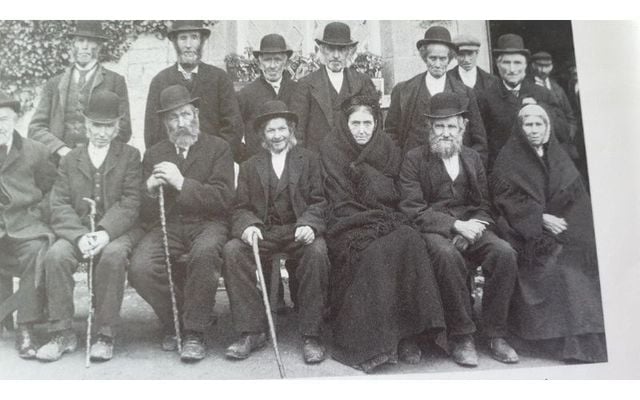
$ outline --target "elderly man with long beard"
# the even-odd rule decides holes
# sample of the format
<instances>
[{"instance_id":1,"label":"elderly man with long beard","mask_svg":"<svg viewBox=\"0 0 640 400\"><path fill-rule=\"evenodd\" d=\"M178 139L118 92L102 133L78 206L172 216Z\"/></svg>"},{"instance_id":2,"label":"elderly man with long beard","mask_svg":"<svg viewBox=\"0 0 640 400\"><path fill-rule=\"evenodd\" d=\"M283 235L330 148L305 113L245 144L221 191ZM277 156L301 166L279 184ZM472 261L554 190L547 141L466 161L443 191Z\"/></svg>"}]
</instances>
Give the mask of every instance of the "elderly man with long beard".
<instances>
[{"instance_id":1,"label":"elderly man with long beard","mask_svg":"<svg viewBox=\"0 0 640 400\"><path fill-rule=\"evenodd\" d=\"M187 88L193 98L200 97L200 125L203 132L223 139L230 145L237 160L240 156L243 124L233 84L226 72L215 66L202 62L203 50L211 31L205 26L204 21L194 20L179 20L173 22L168 31L167 37L171 41L176 52L177 62L161 71L153 78L150 84L147 100L145 115L144 138L146 148L150 148L155 144L166 138L166 131L160 115L157 111L161 108L160 97L163 90L173 85L181 85Z\"/></svg>"},{"instance_id":2,"label":"elderly man with long beard","mask_svg":"<svg viewBox=\"0 0 640 400\"><path fill-rule=\"evenodd\" d=\"M467 280L469 269L481 265L486 279L482 304L481 333L488 338L492 358L505 363L514 363L518 361L517 352L505 341L509 305L514 290L517 270L516 253L507 242L497 237L493 232L494 221L491 215L486 175L479 153L462 144L467 122L465 115L464 99L453 93L442 93L433 96L426 114L429 125L429 143L408 152L401 168L400 183L402 194L400 209L411 218L422 234L433 262L443 302L451 352L455 362L464 366L475 366L479 363L472 334L476 332Z\"/></svg>"},{"instance_id":3,"label":"elderly man with long beard","mask_svg":"<svg viewBox=\"0 0 640 400\"><path fill-rule=\"evenodd\" d=\"M234 173L231 150L225 141L200 130L198 99L191 97L187 88L176 84L163 90L160 96L159 114L169 137L147 150L143 162L143 177L147 183L142 198L141 219L146 233L133 255L129 272L130 283L152 307L159 318L164 330L163 350L172 351L177 347L172 310L172 304L165 260L158 194L158 187L163 186L168 248L172 259L187 255L186 263L172 263L177 277L176 294L184 334L181 355L183 361L197 361L203 359L206 353L204 338L207 329L214 321L214 301L222 264L222 248L227 241L228 229L227 220L233 197Z\"/></svg>"}]
</instances>

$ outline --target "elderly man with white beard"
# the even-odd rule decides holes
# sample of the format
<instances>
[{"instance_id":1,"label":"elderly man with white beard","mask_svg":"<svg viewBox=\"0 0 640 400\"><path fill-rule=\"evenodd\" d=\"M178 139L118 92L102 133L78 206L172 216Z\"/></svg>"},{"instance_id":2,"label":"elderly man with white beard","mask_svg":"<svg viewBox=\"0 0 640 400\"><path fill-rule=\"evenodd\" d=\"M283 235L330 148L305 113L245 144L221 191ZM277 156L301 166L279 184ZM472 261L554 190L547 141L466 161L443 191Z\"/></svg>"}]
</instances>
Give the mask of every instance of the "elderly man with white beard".
<instances>
[{"instance_id":1,"label":"elderly man with white beard","mask_svg":"<svg viewBox=\"0 0 640 400\"><path fill-rule=\"evenodd\" d=\"M465 366L475 366L479 363L472 334L476 332L467 280L469 269L481 265L485 276L485 282L482 309L481 333L488 339L492 358L505 363L514 363L518 361L517 353L505 340L509 307L516 280L516 253L507 242L497 237L493 232L494 221L491 215L486 175L480 155L472 149L463 145L463 136L467 125L465 99L454 93L445 92L433 96L426 114L429 125L429 143L408 152L401 168L400 179L402 198L399 207L415 224L425 240L429 254L432 259L442 298L452 357L456 363Z\"/></svg>"},{"instance_id":2,"label":"elderly man with white beard","mask_svg":"<svg viewBox=\"0 0 640 400\"><path fill-rule=\"evenodd\" d=\"M192 98L185 86L175 85L162 90L158 113L168 134L167 138L146 151L143 162L143 178L147 181L142 198L141 220L146 233L133 255L129 272L130 283L152 307L159 318L164 330L163 350L172 351L177 347L173 321L171 296L165 262L158 196L158 187L163 185L168 247L172 260L187 254L187 263L173 263L176 278L176 294L183 334L181 359L188 362L204 359L206 352L204 335L214 320L214 301L222 266L222 248L227 241L228 231L227 221L233 198L234 172L231 150L225 141L200 130L198 99Z\"/></svg>"}]
</instances>

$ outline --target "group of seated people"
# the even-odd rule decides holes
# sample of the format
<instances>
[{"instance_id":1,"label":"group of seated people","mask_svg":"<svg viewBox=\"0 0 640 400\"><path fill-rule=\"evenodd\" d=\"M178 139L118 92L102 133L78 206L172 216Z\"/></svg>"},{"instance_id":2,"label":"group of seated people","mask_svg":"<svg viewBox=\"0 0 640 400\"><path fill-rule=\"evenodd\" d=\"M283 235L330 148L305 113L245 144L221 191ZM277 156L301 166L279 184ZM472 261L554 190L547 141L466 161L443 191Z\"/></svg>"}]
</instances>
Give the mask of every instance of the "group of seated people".
<instances>
[{"instance_id":1,"label":"group of seated people","mask_svg":"<svg viewBox=\"0 0 640 400\"><path fill-rule=\"evenodd\" d=\"M153 112L166 136L148 147L141 162L140 152L118 137L125 118L120 95L105 89L92 94L81 114L86 141L53 159L46 143L23 137L15 130L21 103L0 92L0 280L8 274L21 277L16 345L20 358L56 361L79 346L72 324L74 313L74 274L80 263L91 260L94 319L90 358L99 362L113 358L116 333L126 280L154 310L163 330L162 350L179 351L182 361L193 362L206 357L205 333L216 320L214 308L219 279L223 276L237 340L226 348L225 357L242 360L268 343L268 323L257 281L253 245L267 266L275 255L286 255L305 363L318 364L329 354L340 362L368 373L385 364L420 362L425 346L438 346L461 366L478 366L476 339L486 340L490 356L503 363L518 363L511 336L554 350L559 359L576 362L601 362L607 359L590 199L582 177L556 133L547 105L529 101L519 107L513 128L490 159L474 149L485 130L464 92L442 91L421 104L419 89L409 116L396 99L384 124L377 96L365 93L332 98L341 100L332 115L332 126L314 146L298 144L300 127L323 110L299 111L276 98L259 104L249 125L262 147L240 164L236 183L234 173L234 150L229 142L203 129L205 104L182 84L172 84L161 90ZM480 316L474 315L469 275L481 266L484 279ZM44 345L38 347L33 326L45 322L49 333ZM321 330L324 323L331 325L330 353ZM442 44L437 31L421 41ZM433 70L441 69L442 60L434 59ZM346 38L340 45L353 45ZM174 267L169 277L167 263Z\"/></svg>"}]
</instances>

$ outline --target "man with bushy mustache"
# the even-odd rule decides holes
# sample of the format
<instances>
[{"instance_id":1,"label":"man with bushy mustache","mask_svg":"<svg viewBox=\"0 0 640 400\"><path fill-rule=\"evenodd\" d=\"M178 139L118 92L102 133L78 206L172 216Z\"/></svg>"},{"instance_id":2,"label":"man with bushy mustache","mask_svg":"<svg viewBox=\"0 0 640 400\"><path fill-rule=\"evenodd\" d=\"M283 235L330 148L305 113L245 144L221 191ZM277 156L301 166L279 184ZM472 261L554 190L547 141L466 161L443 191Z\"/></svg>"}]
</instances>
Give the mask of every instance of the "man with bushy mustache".
<instances>
[{"instance_id":1,"label":"man with bushy mustache","mask_svg":"<svg viewBox=\"0 0 640 400\"><path fill-rule=\"evenodd\" d=\"M494 221L491 215L486 175L480 155L472 149L462 144L467 122L467 99L454 93L443 92L432 97L426 115L428 123L429 137L427 143L408 152L404 160L400 174L402 197L399 207L415 224L422 234L433 263L443 303L452 359L458 364L469 367L477 366L478 358L473 337L477 327L472 318L472 306L467 282L470 269L482 265L485 278L480 333L488 339L491 356L497 360L506 363L518 362L518 355L505 339L509 306L516 280L516 253L507 242L497 237L493 232Z\"/></svg>"},{"instance_id":2,"label":"man with bushy mustache","mask_svg":"<svg viewBox=\"0 0 640 400\"><path fill-rule=\"evenodd\" d=\"M180 85L187 88L192 97L200 98L200 125L203 132L222 138L231 146L236 161L240 158L243 124L235 92L231 80L225 71L212 65L202 62L203 48L212 31L205 27L204 21L192 20L179 20L173 22L168 32L167 36L174 46L177 57L177 62L157 74L151 81L148 94L145 114L144 137L145 145L147 149L166 138L166 130L157 111L160 107L160 95L163 90L173 85Z\"/></svg>"}]
</instances>

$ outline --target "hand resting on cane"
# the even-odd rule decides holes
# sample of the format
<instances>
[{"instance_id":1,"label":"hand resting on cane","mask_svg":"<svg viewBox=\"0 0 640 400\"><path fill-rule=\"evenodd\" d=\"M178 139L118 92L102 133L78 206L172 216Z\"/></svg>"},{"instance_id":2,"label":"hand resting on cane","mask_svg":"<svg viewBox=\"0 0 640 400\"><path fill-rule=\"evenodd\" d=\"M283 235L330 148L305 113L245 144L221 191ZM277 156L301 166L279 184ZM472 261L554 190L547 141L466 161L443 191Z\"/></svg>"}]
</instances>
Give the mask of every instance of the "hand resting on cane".
<instances>
[{"instance_id":1,"label":"hand resting on cane","mask_svg":"<svg viewBox=\"0 0 640 400\"><path fill-rule=\"evenodd\" d=\"M254 235L257 235L258 239L263 240L264 240L261 232L259 228L255 226L248 226L243 232L241 236L242 241L250 246L253 246Z\"/></svg>"},{"instance_id":2,"label":"hand resting on cane","mask_svg":"<svg viewBox=\"0 0 640 400\"><path fill-rule=\"evenodd\" d=\"M110 241L109 234L103 230L98 231L86 233L85 235L81 236L78 242L78 248L82 254L85 259L95 255L99 254Z\"/></svg>"}]
</instances>

